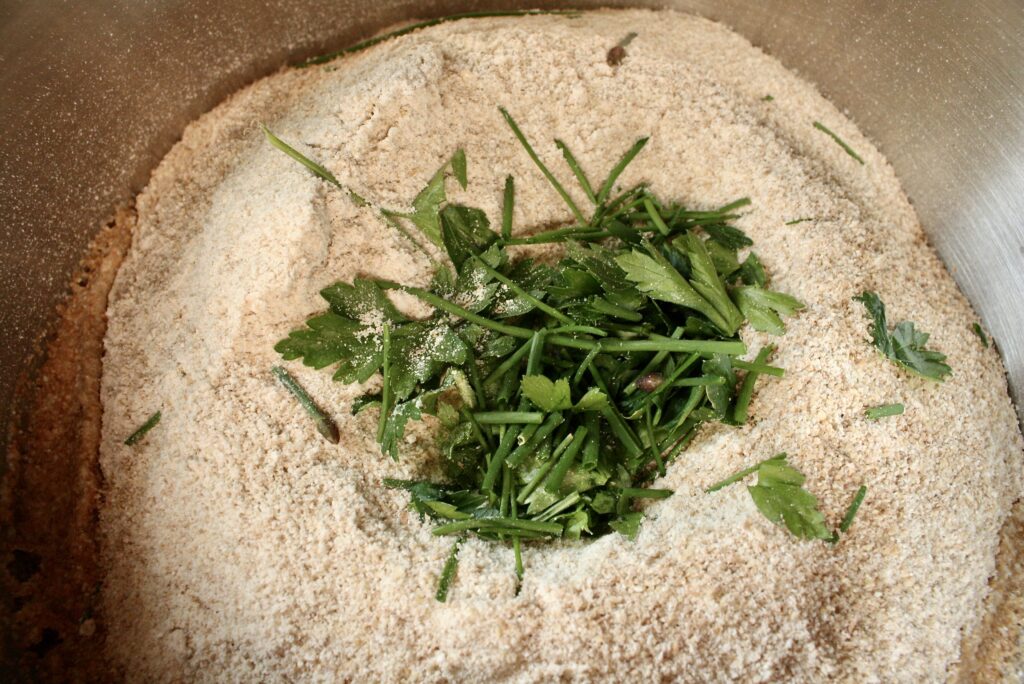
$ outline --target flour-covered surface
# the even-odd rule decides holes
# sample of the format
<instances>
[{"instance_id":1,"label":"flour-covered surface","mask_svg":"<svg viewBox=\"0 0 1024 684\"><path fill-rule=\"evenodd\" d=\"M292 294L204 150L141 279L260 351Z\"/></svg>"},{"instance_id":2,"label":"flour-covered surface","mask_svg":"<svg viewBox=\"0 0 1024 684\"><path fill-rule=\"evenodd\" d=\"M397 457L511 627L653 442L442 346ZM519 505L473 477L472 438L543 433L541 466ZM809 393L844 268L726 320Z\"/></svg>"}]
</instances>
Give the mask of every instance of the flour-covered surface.
<instances>
[{"instance_id":1,"label":"flour-covered surface","mask_svg":"<svg viewBox=\"0 0 1024 684\"><path fill-rule=\"evenodd\" d=\"M323 67L283 72L247 88L190 127L138 199L138 230L111 297L102 390L104 417L101 463L107 490L101 520L106 570L102 605L109 659L119 675L135 680L293 679L526 681L619 679L923 681L955 676L962 637L979 626L1003 522L1021 491L1022 444L998 356L970 331L975 316L930 248L891 168L863 135L809 85L723 26L679 14L634 11L457 22L419 32ZM449 184L450 197L484 208L497 224L505 174L516 176L518 228L566 221L568 213L501 120L498 105L506 106L558 176L571 178L552 139L564 139L591 177L602 177L636 137L652 139L621 180L625 186L645 179L657 195L707 209L749 195L753 204L736 224L751 236L776 289L798 296L808 308L791 320L774 359L787 377L760 379L747 427L709 426L656 485L677 494L653 505L635 543L613 534L591 542L525 547L525 585L516 597L511 550L478 539L467 541L446 605L432 597L451 539L438 539L406 508L407 495L381 487L382 477L431 474L436 468L429 430L414 430L398 464L382 456L374 440L375 412L350 416L350 401L362 392L293 362L287 367L340 424L342 444L329 445L271 373L274 343L324 306L316 292L327 284L365 274L413 284L428 282L430 263L368 207L360 207L265 142L259 121L329 168L341 182L381 206L405 207L445 159L462 146L469 160L469 190ZM707 495L703 487L781 450L805 473L833 528L861 483L869 492L851 531L837 544L801 542L760 515L741 484ZM894 320L913 319L949 357L954 374L942 385L908 376L870 347L864 308L852 296L876 289ZM133 449L121 441L158 408L164 419ZM874 421L862 417L866 406L905 403L905 415ZM638 33L620 66L608 66L606 52L630 31ZM825 123L865 159L862 166L812 123ZM744 331L753 354L768 338Z\"/></svg>"}]
</instances>

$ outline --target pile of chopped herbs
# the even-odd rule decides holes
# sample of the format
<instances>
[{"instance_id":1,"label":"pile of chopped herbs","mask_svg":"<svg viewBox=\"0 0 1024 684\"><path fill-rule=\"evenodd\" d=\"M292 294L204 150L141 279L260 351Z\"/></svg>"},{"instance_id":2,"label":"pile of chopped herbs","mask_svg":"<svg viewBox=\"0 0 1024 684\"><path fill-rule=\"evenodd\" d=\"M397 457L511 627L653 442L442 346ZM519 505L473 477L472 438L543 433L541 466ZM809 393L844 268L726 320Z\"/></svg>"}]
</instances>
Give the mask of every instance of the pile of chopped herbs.
<instances>
[{"instance_id":1,"label":"pile of chopped herbs","mask_svg":"<svg viewBox=\"0 0 1024 684\"><path fill-rule=\"evenodd\" d=\"M397 460L409 422L433 415L441 427L438 446L447 475L443 482L387 480L385 485L407 491L413 508L434 523L433 534L457 536L437 597L443 600L455 566L458 543L466 534L514 546L517 575L522 576L522 543L598 536L614 531L634 539L643 516L636 503L671 496L671 490L651 487L707 423L744 424L757 377L782 375L784 370L769 365L770 345L751 361L737 331L744 325L779 336L785 329L783 319L803 307L794 297L766 288L766 275L747 235L731 224L747 199L705 212L656 197L642 184L621 190L615 182L648 140L638 139L600 184L592 184L566 145L556 142L590 206L580 208L543 162L507 111L501 110L508 126L572 213L571 225L541 232L511 230L516 186L507 178L501 226L496 231L481 209L446 202L445 181L449 172L466 187L466 155L460 150L431 179L407 212L380 208L383 217L412 240L427 239L446 253L427 289L367 278L329 286L320 293L330 307L274 347L287 360L297 359L314 368L333 367L335 381L359 383L381 373L381 390L356 400L353 410L379 413L377 438L384 453ZM565 254L553 265L511 255L512 245L560 243ZM403 291L434 307L432 316L411 320L392 304L388 291ZM272 142L324 179L341 186L333 175L266 131Z\"/></svg>"}]
</instances>

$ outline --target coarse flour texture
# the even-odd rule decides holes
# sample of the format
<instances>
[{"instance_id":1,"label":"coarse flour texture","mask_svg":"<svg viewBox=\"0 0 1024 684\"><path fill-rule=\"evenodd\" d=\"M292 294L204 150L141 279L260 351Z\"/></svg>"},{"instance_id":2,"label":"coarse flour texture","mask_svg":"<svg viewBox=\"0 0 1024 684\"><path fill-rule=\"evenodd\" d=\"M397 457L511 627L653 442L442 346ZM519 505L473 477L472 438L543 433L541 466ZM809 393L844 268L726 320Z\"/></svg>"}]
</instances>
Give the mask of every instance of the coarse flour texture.
<instances>
[{"instance_id":1,"label":"coarse flour texture","mask_svg":"<svg viewBox=\"0 0 1024 684\"><path fill-rule=\"evenodd\" d=\"M998 356L969 332L975 316L929 246L889 164L863 135L811 86L722 25L675 13L607 11L580 16L466 20L426 29L320 67L282 72L251 85L190 126L138 198L138 231L111 295L103 379L103 619L108 659L118 675L131 680L582 681L603 679L929 681L955 677L963 637L979 626L1002 524L1021 489L1022 445ZM381 487L381 478L429 476L437 469L428 428L413 430L399 463L382 456L374 440L375 411L351 417L350 401L367 389L332 383L329 372L287 366L341 426L341 445L329 445L268 370L280 361L272 345L323 306L318 289L361 274L424 285L430 263L369 207L362 207L267 144L257 125L261 121L378 206L405 207L445 159L462 146L469 160L469 190L449 184L450 198L484 208L497 224L504 177L516 176L516 226L564 223L568 213L501 120L498 105L507 107L554 171L573 186L552 139L564 139L591 177L601 177L639 136L652 140L622 178L623 186L646 180L658 196L706 209L749 195L753 204L736 224L751 236L776 289L796 295L808 308L790 321L774 361L786 369L785 379L761 378L746 427L709 426L657 484L677 493L653 505L635 543L614 534L589 542L527 546L525 583L516 597L511 549L475 539L466 542L447 604L434 601L436 579L450 546L406 508L407 495ZM707 496L704 486L782 450L805 475L833 528L862 482L870 491L850 533L838 545L798 541L759 514L742 484ZM850 299L866 288L880 292L893 320L912 319L949 358L955 373L942 384L909 377L870 347L864 308ZM158 408L164 420L134 449L121 441ZM906 415L877 421L863 418L866 406L905 403ZM608 66L605 53L631 30L637 33L621 66ZM863 166L811 123L824 122L865 159ZM743 331L753 353L768 338Z\"/></svg>"}]
</instances>

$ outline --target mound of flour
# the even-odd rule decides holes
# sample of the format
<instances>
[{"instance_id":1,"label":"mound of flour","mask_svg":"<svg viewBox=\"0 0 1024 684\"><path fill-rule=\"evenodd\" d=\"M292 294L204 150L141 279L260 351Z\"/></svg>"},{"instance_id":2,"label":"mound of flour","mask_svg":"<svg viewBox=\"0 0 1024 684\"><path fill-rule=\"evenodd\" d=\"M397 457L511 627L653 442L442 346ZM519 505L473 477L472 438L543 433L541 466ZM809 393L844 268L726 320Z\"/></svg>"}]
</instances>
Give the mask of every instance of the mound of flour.
<instances>
[{"instance_id":1,"label":"mound of flour","mask_svg":"<svg viewBox=\"0 0 1024 684\"><path fill-rule=\"evenodd\" d=\"M117 673L134 680L552 680L556 679L937 680L955 671L961 640L981 623L1001 526L1021 488L1021 441L998 357L969 332L975 316L931 250L890 166L866 138L810 85L721 25L674 13L608 11L574 17L468 20L427 29L321 67L280 73L248 87L189 127L138 199L138 231L112 292L102 387L104 418L101 463L107 486L101 517L106 575L101 606L108 656ZM340 424L343 442L330 446L268 371L279 360L272 345L324 305L316 292L327 284L365 274L408 283L427 283L430 265L393 228L265 143L259 121L332 170L341 182L383 206L404 207L456 147L467 150L470 188L449 194L499 217L503 178L515 175L517 227L565 221L568 213L500 119L498 105L506 105L555 172L570 180L552 139L564 139L592 177L602 177L637 136L652 136L621 182L648 181L659 196L709 208L748 195L753 204L737 225L751 236L776 288L808 304L780 340L775 362L788 370L785 379L761 378L747 427L708 426L659 483L677 494L653 505L635 543L613 534L591 542L527 547L525 586L514 596L512 550L478 540L466 542L448 604L434 602L434 587L449 546L406 509L407 496L379 485L384 476L413 477L432 467L430 435L414 431L398 464L382 456L374 441L374 415L349 416L350 400L364 391L292 362L289 368ZM746 464L787 451L835 526L860 483L869 493L850 534L837 545L798 541L760 516L742 485L707 496L701 489ZM864 309L850 298L864 289L878 290L895 320L913 319L949 357L955 373L943 385L908 377L869 346ZM158 408L164 420L134 449L121 441ZM863 418L865 406L905 403L906 415L878 421ZM630 30L637 33L621 66L608 66L606 52ZM811 124L818 120L836 132L866 159L862 166ZM744 332L752 351L768 340Z\"/></svg>"}]
</instances>

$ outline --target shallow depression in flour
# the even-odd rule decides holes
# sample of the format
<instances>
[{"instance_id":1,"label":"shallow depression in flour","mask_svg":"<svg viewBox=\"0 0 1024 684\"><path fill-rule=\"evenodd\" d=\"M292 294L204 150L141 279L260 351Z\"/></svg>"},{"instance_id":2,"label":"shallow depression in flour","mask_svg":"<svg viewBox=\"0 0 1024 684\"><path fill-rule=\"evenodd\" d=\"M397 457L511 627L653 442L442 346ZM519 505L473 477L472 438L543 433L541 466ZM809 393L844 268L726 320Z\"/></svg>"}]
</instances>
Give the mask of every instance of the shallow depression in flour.
<instances>
[{"instance_id":1,"label":"shallow depression in flour","mask_svg":"<svg viewBox=\"0 0 1024 684\"><path fill-rule=\"evenodd\" d=\"M111 297L103 381L104 422L101 460L108 491L101 515L106 569L103 596L109 658L129 679L340 678L363 680L690 678L898 680L942 679L959 656L960 639L978 626L1002 522L1020 490L1021 442L997 355L969 332L975 317L931 250L890 167L864 136L810 86L721 25L674 13L601 12L580 16L462 21L418 32L322 67L286 71L252 85L191 126L138 198L138 230ZM406 495L380 487L381 478L430 474L436 466L429 432L414 428L398 464L380 455L371 415L350 416L350 401L364 392L294 363L289 368L340 424L341 446L325 443L270 373L274 343L320 308L319 288L361 275L425 285L431 264L373 212L322 182L264 142L261 121L323 162L343 184L379 204L404 207L456 147L467 150L470 183L450 197L485 209L497 225L505 175L517 178L516 226L564 223L567 211L501 121L498 105L508 107L545 160L567 177L552 139L564 139L591 177L602 177L637 136L652 138L620 182L648 181L657 195L706 209L749 195L753 205L736 224L752 237L776 288L797 296L808 308L789 321L774 361L787 375L761 382L745 428L708 427L659 482L677 493L647 508L648 519L635 543L613 534L589 543L528 546L526 584L516 597L510 550L477 540L466 542L449 604L434 602L436 576L450 546L406 509ZM781 450L798 463L834 525L860 483L871 490L852 533L836 546L796 541L761 517L742 486L704 495L706 485ZM913 318L948 356L955 373L942 385L908 377L869 346L863 307L850 299L866 288L880 292L894 319ZM163 420L134 451L120 441L158 407ZM906 414L878 422L863 419L865 407L898 402ZM608 66L606 52L630 31L637 33L620 65ZM861 166L814 123L833 130L865 159ZM767 338L744 330L744 340L755 351Z\"/></svg>"}]
</instances>

